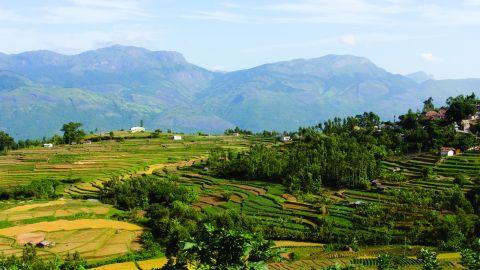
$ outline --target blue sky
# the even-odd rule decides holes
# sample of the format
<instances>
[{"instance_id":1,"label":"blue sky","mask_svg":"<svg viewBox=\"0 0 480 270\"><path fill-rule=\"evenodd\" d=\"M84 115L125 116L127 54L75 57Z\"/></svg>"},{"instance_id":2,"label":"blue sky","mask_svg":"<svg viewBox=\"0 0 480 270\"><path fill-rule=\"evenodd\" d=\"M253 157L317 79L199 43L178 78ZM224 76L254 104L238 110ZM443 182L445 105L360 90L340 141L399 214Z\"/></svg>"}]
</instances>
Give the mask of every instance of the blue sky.
<instances>
[{"instance_id":1,"label":"blue sky","mask_svg":"<svg viewBox=\"0 0 480 270\"><path fill-rule=\"evenodd\" d=\"M420 70L432 74L437 78L453 78L480 77L480 0L423 1L419 0L297 0L256 1L148 0L139 1L127 0L74 0L52 1L19 0L15 1L0 0L0 52L16 53L28 50L47 49L69 54L116 44L141 46L154 50L173 50L181 52L192 63L214 70L234 70L252 67L263 63L300 58L312 58L330 54L350 54L367 57L380 66L392 72L404 74Z\"/></svg>"}]
</instances>

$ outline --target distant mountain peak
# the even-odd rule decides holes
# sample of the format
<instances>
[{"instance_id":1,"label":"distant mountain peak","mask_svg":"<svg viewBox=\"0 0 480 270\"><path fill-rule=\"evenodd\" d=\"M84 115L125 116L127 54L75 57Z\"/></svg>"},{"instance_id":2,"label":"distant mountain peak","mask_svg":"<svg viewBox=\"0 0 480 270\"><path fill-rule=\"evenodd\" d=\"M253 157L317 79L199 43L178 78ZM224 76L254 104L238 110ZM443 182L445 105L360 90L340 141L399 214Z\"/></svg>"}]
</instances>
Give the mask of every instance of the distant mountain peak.
<instances>
[{"instance_id":1,"label":"distant mountain peak","mask_svg":"<svg viewBox=\"0 0 480 270\"><path fill-rule=\"evenodd\" d=\"M331 54L320 57L307 59L298 59L268 64L259 67L272 71L289 74L309 74L321 77L329 77L341 75L345 75L364 74L374 76L383 76L388 73L384 70L376 65L367 58L350 55L340 55Z\"/></svg>"},{"instance_id":2,"label":"distant mountain peak","mask_svg":"<svg viewBox=\"0 0 480 270\"><path fill-rule=\"evenodd\" d=\"M422 83L429 80L433 80L434 78L434 76L426 73L423 71L419 71L405 75L405 77L409 78L418 83Z\"/></svg>"},{"instance_id":3,"label":"distant mountain peak","mask_svg":"<svg viewBox=\"0 0 480 270\"><path fill-rule=\"evenodd\" d=\"M154 51L141 47L120 45L116 44L111 46L101 48L94 50L87 51L80 54L77 56L86 55L96 55L105 56L118 57L122 55L130 57L144 57L165 62L169 62L186 63L187 61L181 53L174 51Z\"/></svg>"}]
</instances>

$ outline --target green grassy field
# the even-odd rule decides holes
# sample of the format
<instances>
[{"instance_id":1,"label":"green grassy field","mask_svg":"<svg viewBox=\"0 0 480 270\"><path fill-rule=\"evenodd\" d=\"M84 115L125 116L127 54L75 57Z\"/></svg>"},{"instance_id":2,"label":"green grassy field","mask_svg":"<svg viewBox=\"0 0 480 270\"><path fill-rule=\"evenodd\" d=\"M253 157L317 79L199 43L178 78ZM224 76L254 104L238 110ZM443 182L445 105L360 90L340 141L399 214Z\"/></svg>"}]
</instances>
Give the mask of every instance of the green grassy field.
<instances>
[{"instance_id":1,"label":"green grassy field","mask_svg":"<svg viewBox=\"0 0 480 270\"><path fill-rule=\"evenodd\" d=\"M79 179L83 182L90 182L96 180L105 180L115 176L123 177L145 170L151 165L173 163L206 156L211 149L217 147L240 149L247 147L250 142L240 137L224 136L190 136L186 135L182 141L173 141L169 135L161 135L161 138L141 139L129 139L122 141L108 140L90 144L59 146L52 148L35 148L12 151L0 156L0 187L16 186L26 184L32 181L46 179Z\"/></svg>"}]
</instances>

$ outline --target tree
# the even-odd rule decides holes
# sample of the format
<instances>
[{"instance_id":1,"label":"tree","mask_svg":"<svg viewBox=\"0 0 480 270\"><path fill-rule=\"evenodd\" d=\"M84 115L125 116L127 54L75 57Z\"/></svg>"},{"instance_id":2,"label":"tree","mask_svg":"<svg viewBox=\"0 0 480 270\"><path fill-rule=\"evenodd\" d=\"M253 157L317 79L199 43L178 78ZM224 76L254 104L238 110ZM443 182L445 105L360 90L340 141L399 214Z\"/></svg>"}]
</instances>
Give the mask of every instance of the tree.
<instances>
[{"instance_id":1,"label":"tree","mask_svg":"<svg viewBox=\"0 0 480 270\"><path fill-rule=\"evenodd\" d=\"M423 102L424 103L423 112L426 112L431 111L435 109L435 107L433 103L433 99L434 98L430 97L428 99Z\"/></svg>"},{"instance_id":2,"label":"tree","mask_svg":"<svg viewBox=\"0 0 480 270\"><path fill-rule=\"evenodd\" d=\"M469 181L468 177L464 174L459 173L461 174L456 175L453 181L453 183L461 188L463 188L465 184L468 184L469 182Z\"/></svg>"},{"instance_id":3,"label":"tree","mask_svg":"<svg viewBox=\"0 0 480 270\"><path fill-rule=\"evenodd\" d=\"M357 115L354 117L358 119L358 125L361 127L368 127L379 126L381 122L379 116L372 112L365 112L361 115Z\"/></svg>"},{"instance_id":4,"label":"tree","mask_svg":"<svg viewBox=\"0 0 480 270\"><path fill-rule=\"evenodd\" d=\"M453 123L453 122L460 123L461 119L466 119L470 115L474 115L476 112L476 106L478 101L474 93L470 95L465 97L466 96L461 95L454 98L450 97L447 101L448 108L446 112L446 116L449 121Z\"/></svg>"},{"instance_id":5,"label":"tree","mask_svg":"<svg viewBox=\"0 0 480 270\"><path fill-rule=\"evenodd\" d=\"M64 134L63 135L63 142L67 144L70 144L74 142L79 142L81 139L85 137L85 133L83 129L79 129L82 125L81 123L71 122L70 123L64 124L61 130Z\"/></svg>"},{"instance_id":6,"label":"tree","mask_svg":"<svg viewBox=\"0 0 480 270\"><path fill-rule=\"evenodd\" d=\"M0 152L2 152L12 148L15 144L15 142L14 140L9 134L2 131L0 131Z\"/></svg>"},{"instance_id":7,"label":"tree","mask_svg":"<svg viewBox=\"0 0 480 270\"><path fill-rule=\"evenodd\" d=\"M380 270L396 270L398 269L398 265L396 263L394 259L391 255L384 253L382 254L380 254L377 259L377 269Z\"/></svg>"},{"instance_id":8,"label":"tree","mask_svg":"<svg viewBox=\"0 0 480 270\"><path fill-rule=\"evenodd\" d=\"M401 124L402 128L410 130L416 129L418 128L420 124L419 123L418 116L415 112L414 114L410 108L406 114L399 117L400 121L400 126Z\"/></svg>"},{"instance_id":9,"label":"tree","mask_svg":"<svg viewBox=\"0 0 480 270\"><path fill-rule=\"evenodd\" d=\"M425 270L440 270L441 268L438 263L437 258L437 254L427 249L422 248L418 257L422 264L422 269Z\"/></svg>"},{"instance_id":10,"label":"tree","mask_svg":"<svg viewBox=\"0 0 480 270\"><path fill-rule=\"evenodd\" d=\"M463 249L461 252L462 260L461 258L461 263L466 269L471 270L476 270L480 269L480 238L477 238L471 248Z\"/></svg>"},{"instance_id":11,"label":"tree","mask_svg":"<svg viewBox=\"0 0 480 270\"><path fill-rule=\"evenodd\" d=\"M253 270L268 269L266 263L269 261L281 259L280 255L281 249L274 248L274 242L266 240L259 234L236 229L232 229L218 228L210 224L205 224L203 228L189 241L184 243L183 249L177 258L177 265L180 266L189 264L196 265L198 269L249 269Z\"/></svg>"}]
</instances>

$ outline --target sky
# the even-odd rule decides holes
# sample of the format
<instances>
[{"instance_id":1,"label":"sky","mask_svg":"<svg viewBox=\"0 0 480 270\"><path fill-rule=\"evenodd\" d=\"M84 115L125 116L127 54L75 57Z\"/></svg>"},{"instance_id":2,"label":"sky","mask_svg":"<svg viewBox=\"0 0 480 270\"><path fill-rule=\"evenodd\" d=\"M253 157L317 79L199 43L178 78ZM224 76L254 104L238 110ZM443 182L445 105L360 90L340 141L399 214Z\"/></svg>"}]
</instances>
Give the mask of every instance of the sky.
<instances>
[{"instance_id":1,"label":"sky","mask_svg":"<svg viewBox=\"0 0 480 270\"><path fill-rule=\"evenodd\" d=\"M368 58L378 65L393 73L405 74L421 70L433 75L436 79L480 77L480 0L434 0L430 1L414 0L293 0L246 0L240 1L218 0L59 0L55 1L47 0L0 0L0 52L15 53L32 50L47 49L66 54L71 54L116 44L139 46L154 50L171 50L181 52L188 61L209 69L228 71L250 68L261 64L299 58L313 58L331 54L351 54Z\"/></svg>"}]
</instances>

